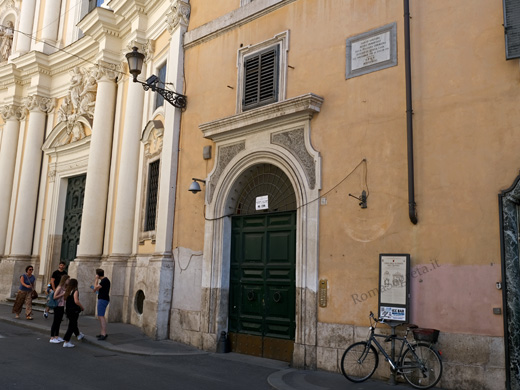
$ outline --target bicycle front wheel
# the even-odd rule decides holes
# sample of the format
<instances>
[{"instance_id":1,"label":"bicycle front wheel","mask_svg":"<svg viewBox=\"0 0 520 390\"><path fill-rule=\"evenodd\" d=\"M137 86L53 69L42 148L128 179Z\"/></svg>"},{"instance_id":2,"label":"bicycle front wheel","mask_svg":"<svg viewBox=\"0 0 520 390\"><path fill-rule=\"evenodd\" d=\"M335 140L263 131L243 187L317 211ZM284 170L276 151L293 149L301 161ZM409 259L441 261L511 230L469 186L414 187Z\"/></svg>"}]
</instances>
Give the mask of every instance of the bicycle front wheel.
<instances>
[{"instance_id":1,"label":"bicycle front wheel","mask_svg":"<svg viewBox=\"0 0 520 390\"><path fill-rule=\"evenodd\" d=\"M442 363L439 354L427 344L421 343L407 349L403 356L402 363L402 373L407 382L412 386L419 389L427 389L436 385L440 379L442 374Z\"/></svg>"},{"instance_id":2,"label":"bicycle front wheel","mask_svg":"<svg viewBox=\"0 0 520 390\"><path fill-rule=\"evenodd\" d=\"M341 369L344 376L349 380L356 383L365 381L373 375L378 365L378 355L374 347L366 342L358 342L347 348L342 357L341 364Z\"/></svg>"}]
</instances>

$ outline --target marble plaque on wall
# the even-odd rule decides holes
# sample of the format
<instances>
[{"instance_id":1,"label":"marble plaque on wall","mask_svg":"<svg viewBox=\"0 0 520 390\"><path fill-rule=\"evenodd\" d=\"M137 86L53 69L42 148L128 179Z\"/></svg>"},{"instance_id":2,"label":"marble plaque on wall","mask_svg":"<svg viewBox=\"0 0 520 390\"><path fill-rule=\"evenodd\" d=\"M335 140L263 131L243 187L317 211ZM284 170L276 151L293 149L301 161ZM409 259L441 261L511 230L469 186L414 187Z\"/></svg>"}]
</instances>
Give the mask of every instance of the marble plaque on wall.
<instances>
[{"instance_id":1,"label":"marble plaque on wall","mask_svg":"<svg viewBox=\"0 0 520 390\"><path fill-rule=\"evenodd\" d=\"M397 61L396 22L349 38L346 40L346 79L358 76L397 65Z\"/></svg>"}]
</instances>

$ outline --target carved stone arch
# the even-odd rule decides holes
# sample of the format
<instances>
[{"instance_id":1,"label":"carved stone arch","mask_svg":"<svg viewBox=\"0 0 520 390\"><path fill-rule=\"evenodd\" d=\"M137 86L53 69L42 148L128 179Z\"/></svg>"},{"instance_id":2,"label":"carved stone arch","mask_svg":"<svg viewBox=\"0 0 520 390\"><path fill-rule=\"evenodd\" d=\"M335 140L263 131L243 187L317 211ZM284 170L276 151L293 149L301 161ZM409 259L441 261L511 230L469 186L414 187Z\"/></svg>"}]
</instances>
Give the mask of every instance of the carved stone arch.
<instances>
[{"instance_id":1,"label":"carved stone arch","mask_svg":"<svg viewBox=\"0 0 520 390\"><path fill-rule=\"evenodd\" d=\"M307 358L316 354L317 311L316 304L318 257L318 215L319 209L318 200L319 192L315 185L311 189L305 169L296 157L283 147L276 145L268 147L245 149L234 156L220 174L220 177L215 186L213 200L207 203L206 211L206 232L212 232L206 235L204 251L204 271L208 270L213 276L203 274L203 281L209 281L208 285L203 285L203 303L208 306L203 308L204 326L211 333L218 334L227 328L230 261L231 221L236 205L236 191L241 186L239 182L245 171L260 164L269 164L278 168L286 175L294 190L297 211L296 218L297 235L296 240L296 330L293 359L294 365L315 367L317 361Z\"/></svg>"},{"instance_id":2,"label":"carved stone arch","mask_svg":"<svg viewBox=\"0 0 520 390\"><path fill-rule=\"evenodd\" d=\"M71 144L89 137L92 131L92 120L85 116L77 116L73 119L59 122L50 133L41 149L45 151L49 149Z\"/></svg>"}]
</instances>

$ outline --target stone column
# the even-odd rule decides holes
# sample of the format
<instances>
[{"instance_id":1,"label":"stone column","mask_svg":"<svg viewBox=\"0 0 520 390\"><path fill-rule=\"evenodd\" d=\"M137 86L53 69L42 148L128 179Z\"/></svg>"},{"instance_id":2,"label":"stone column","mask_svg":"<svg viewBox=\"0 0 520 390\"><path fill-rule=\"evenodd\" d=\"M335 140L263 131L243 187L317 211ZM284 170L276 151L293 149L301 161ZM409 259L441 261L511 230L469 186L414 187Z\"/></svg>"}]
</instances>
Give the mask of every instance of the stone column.
<instances>
[{"instance_id":1,"label":"stone column","mask_svg":"<svg viewBox=\"0 0 520 390\"><path fill-rule=\"evenodd\" d=\"M38 198L38 189L40 169L42 160L42 147L44 139L47 112L50 112L54 107L55 103L54 99L45 98L34 94L25 101L25 106L30 113L23 155L17 199L12 241L11 252L11 257L25 257L30 258L32 245L34 239L33 235Z\"/></svg>"},{"instance_id":2,"label":"stone column","mask_svg":"<svg viewBox=\"0 0 520 390\"><path fill-rule=\"evenodd\" d=\"M75 261L69 265L69 273L78 279L80 290L87 291L94 280L95 274L95 269L99 267L103 250L109 182L112 143L114 124L117 86L115 80L118 73L115 65L104 63L92 72L97 81L97 89L86 181L81 227L80 240ZM84 298L85 314L91 314L95 312L94 294L89 294Z\"/></svg>"},{"instance_id":3,"label":"stone column","mask_svg":"<svg viewBox=\"0 0 520 390\"><path fill-rule=\"evenodd\" d=\"M132 252L132 248L136 205L137 185L139 169L139 155L142 126L144 99L144 91L141 84L132 82L130 77L128 88L123 130L121 155L116 197L112 251L113 255L122 255L129 256Z\"/></svg>"},{"instance_id":4,"label":"stone column","mask_svg":"<svg viewBox=\"0 0 520 390\"><path fill-rule=\"evenodd\" d=\"M49 54L55 50L52 46L48 46L47 44L56 45L59 24L60 18L60 13L62 2L62 0L52 0L50 1L46 1L45 6L43 21L42 34L41 39L43 42L43 46L41 49L44 53Z\"/></svg>"},{"instance_id":5,"label":"stone column","mask_svg":"<svg viewBox=\"0 0 520 390\"><path fill-rule=\"evenodd\" d=\"M156 243L155 252L150 262L149 273L149 279L159 281L153 292L154 297L157 301L155 335L157 339L167 338L169 334L168 324L171 313L174 266L172 248L178 157L181 110L165 101L165 129L163 139L163 148L161 156L160 177L157 211L158 215L156 227ZM171 3L167 17L168 29L171 35L168 57L166 79L172 81L176 87L176 92L183 92L183 38L189 21L190 5L186 0L175 0Z\"/></svg>"},{"instance_id":6,"label":"stone column","mask_svg":"<svg viewBox=\"0 0 520 390\"><path fill-rule=\"evenodd\" d=\"M97 88L95 109L93 122L86 182L80 241L78 248L77 256L101 256L102 253L108 192L112 142L116 99L116 86L115 79L117 75L114 71L110 71L103 67L99 67L97 71Z\"/></svg>"},{"instance_id":7,"label":"stone column","mask_svg":"<svg viewBox=\"0 0 520 390\"><path fill-rule=\"evenodd\" d=\"M31 38L34 20L35 11L36 7L36 0L23 0L21 8L20 21L18 29L19 29L19 33L17 35L15 55L18 56L22 55L30 51L31 47Z\"/></svg>"},{"instance_id":8,"label":"stone column","mask_svg":"<svg viewBox=\"0 0 520 390\"><path fill-rule=\"evenodd\" d=\"M0 150L0 182L2 186L0 193L0 257L4 255L5 251L6 237L7 233L13 183L20 124L20 119L25 116L25 111L20 107L13 105L7 105L1 108L0 113L5 123Z\"/></svg>"},{"instance_id":9,"label":"stone column","mask_svg":"<svg viewBox=\"0 0 520 390\"><path fill-rule=\"evenodd\" d=\"M124 122L122 133L122 140L115 206L112 247L109 261L103 263L102 267L105 271L105 275L109 276L111 280L111 304L109 308L107 320L112 321L121 321L125 313L126 269L132 252L135 221L137 186L140 162L139 156L144 104L144 90L141 84L132 82L130 76L127 94ZM133 292L131 290L129 300L133 300Z\"/></svg>"}]
</instances>

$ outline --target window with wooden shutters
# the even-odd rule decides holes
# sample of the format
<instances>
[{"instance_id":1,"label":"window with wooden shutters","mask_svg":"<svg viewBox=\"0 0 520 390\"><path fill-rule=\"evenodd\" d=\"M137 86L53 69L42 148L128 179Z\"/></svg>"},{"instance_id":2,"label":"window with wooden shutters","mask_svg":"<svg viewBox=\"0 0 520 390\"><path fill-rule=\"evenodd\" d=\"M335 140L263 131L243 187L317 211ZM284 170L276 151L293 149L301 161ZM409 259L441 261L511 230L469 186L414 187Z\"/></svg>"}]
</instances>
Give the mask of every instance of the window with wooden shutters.
<instances>
[{"instance_id":1,"label":"window with wooden shutters","mask_svg":"<svg viewBox=\"0 0 520 390\"><path fill-rule=\"evenodd\" d=\"M279 48L276 46L256 54L249 56L244 59L244 87L242 109L246 110L278 101L278 75L279 61L278 57Z\"/></svg>"},{"instance_id":2,"label":"window with wooden shutters","mask_svg":"<svg viewBox=\"0 0 520 390\"><path fill-rule=\"evenodd\" d=\"M520 2L517 0L503 0L504 10L504 22L505 34L506 54L506 58L509 59L520 58Z\"/></svg>"},{"instance_id":3,"label":"window with wooden shutters","mask_svg":"<svg viewBox=\"0 0 520 390\"><path fill-rule=\"evenodd\" d=\"M157 201L159 178L159 168L160 160L155 160L149 164L148 179L147 195L146 208L144 231L151 231L155 230L156 217L157 205Z\"/></svg>"}]
</instances>

